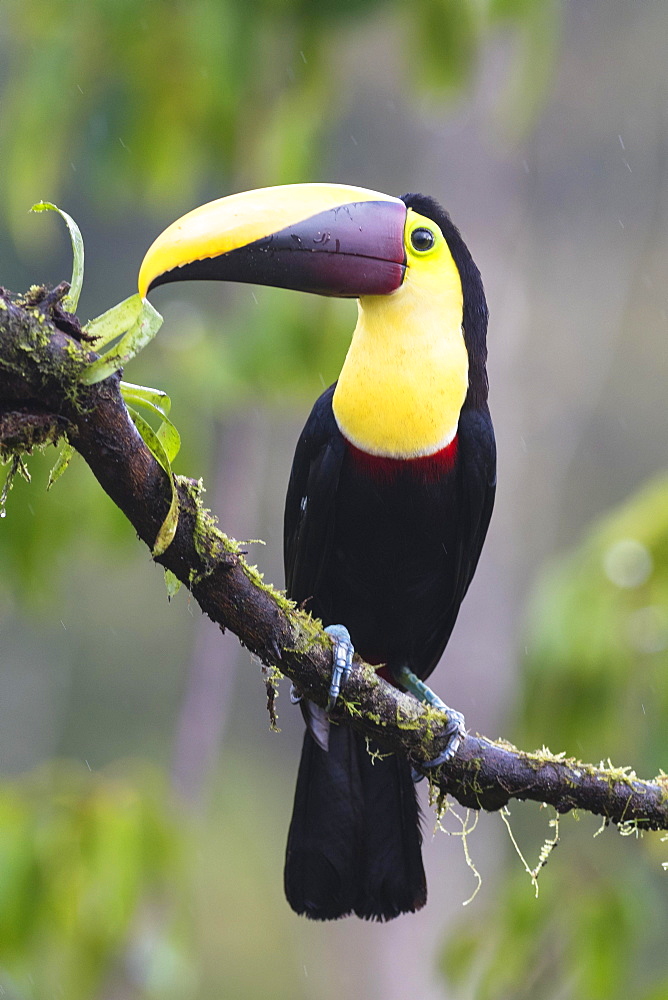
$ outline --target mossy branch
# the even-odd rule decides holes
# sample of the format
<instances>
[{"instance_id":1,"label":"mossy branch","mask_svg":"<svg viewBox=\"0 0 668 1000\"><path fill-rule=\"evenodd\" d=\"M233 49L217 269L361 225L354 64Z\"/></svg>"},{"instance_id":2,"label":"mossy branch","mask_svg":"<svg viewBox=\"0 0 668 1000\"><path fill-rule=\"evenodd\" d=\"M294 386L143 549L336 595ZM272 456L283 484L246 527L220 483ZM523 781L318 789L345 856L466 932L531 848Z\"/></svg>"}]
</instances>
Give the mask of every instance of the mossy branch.
<instances>
[{"instance_id":1,"label":"mossy branch","mask_svg":"<svg viewBox=\"0 0 668 1000\"><path fill-rule=\"evenodd\" d=\"M118 374L90 387L81 381L82 370L96 358L76 318L62 308L69 287L64 283L54 289L34 288L21 297L0 289L0 457L7 459L65 437L87 462L101 486L129 519L139 536L152 550L173 498L169 479L139 436L120 394ZM331 664L331 644L320 624L263 581L257 570L247 564L237 543L218 529L215 518L203 506L201 484L194 480L175 477L180 514L174 540L156 560L189 588L205 613L223 628L228 628L266 665L291 678L306 696L322 706L326 704ZM453 761L430 776L437 790L474 809L498 810L514 797L551 804L561 813L576 808L599 815L616 824L634 824L647 829L668 829L668 776L663 775L646 782L629 771L588 765L546 752L524 753L506 742L466 735ZM381 680L369 666L356 660L336 717L406 757L417 767L435 756L446 742L444 717Z\"/></svg>"}]
</instances>

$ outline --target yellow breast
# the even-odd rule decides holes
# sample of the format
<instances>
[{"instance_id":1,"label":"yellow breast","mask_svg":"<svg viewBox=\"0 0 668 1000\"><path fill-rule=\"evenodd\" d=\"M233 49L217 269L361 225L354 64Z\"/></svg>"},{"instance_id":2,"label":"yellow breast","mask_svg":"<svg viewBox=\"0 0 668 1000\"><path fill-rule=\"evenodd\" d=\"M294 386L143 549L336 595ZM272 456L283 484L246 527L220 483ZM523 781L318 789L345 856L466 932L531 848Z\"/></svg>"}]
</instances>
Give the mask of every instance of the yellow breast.
<instances>
[{"instance_id":1,"label":"yellow breast","mask_svg":"<svg viewBox=\"0 0 668 1000\"><path fill-rule=\"evenodd\" d=\"M449 268L411 268L402 287L389 296L366 297L360 301L358 323L333 396L334 414L341 432L357 447L369 453L386 457L409 458L432 454L447 445L456 435L460 412L468 390L468 357L462 331L462 290L458 272L453 262Z\"/></svg>"}]
</instances>

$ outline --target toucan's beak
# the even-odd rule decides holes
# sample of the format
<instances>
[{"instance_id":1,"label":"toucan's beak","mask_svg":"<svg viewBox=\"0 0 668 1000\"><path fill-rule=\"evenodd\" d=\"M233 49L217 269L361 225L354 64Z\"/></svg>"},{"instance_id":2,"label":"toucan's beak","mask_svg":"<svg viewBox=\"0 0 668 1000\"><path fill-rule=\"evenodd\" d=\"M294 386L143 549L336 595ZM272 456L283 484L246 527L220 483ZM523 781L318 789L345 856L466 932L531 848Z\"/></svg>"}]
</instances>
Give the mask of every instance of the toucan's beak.
<instances>
[{"instance_id":1,"label":"toucan's beak","mask_svg":"<svg viewBox=\"0 0 668 1000\"><path fill-rule=\"evenodd\" d=\"M405 270L404 227L408 210L402 200L362 188L324 184L296 184L247 192L216 200L188 213L165 230L148 250L139 272L139 291L142 297L158 285L178 280L211 279L257 283L343 297L389 294L401 285Z\"/></svg>"}]
</instances>

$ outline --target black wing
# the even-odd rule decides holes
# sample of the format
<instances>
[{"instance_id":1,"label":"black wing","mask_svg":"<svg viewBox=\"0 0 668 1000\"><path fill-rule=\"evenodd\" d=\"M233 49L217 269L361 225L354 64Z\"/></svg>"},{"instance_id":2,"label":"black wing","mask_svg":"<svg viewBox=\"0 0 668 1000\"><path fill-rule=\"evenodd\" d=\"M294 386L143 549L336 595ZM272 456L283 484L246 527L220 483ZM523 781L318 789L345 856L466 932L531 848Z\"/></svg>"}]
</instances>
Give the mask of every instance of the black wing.
<instances>
[{"instance_id":1,"label":"black wing","mask_svg":"<svg viewBox=\"0 0 668 1000\"><path fill-rule=\"evenodd\" d=\"M459 601L463 599L476 569L491 517L495 497L496 479L496 449L493 429L489 411L486 406L481 409L462 411L459 423L459 455L462 466L463 498L462 523L463 535L461 548L462 558L460 569Z\"/></svg>"},{"instance_id":2,"label":"black wing","mask_svg":"<svg viewBox=\"0 0 668 1000\"><path fill-rule=\"evenodd\" d=\"M335 500L345 445L333 415L331 401L335 386L331 386L316 402L298 441L287 492L284 521L284 559L287 596L299 602L308 602L307 607L316 615L320 615L317 603L308 600L318 593L318 585L323 569L327 562L334 530Z\"/></svg>"},{"instance_id":3,"label":"black wing","mask_svg":"<svg viewBox=\"0 0 668 1000\"><path fill-rule=\"evenodd\" d=\"M424 624L424 642L411 667L421 678L426 679L436 667L450 638L462 603L475 572L486 535L493 507L496 482L496 452L492 425L488 410L484 408L475 410L462 410L458 430L458 469L456 489L449 502L455 505L443 522L442 549L452 554L453 561L445 573L446 591L440 595L443 602L438 612L433 610Z\"/></svg>"}]
</instances>

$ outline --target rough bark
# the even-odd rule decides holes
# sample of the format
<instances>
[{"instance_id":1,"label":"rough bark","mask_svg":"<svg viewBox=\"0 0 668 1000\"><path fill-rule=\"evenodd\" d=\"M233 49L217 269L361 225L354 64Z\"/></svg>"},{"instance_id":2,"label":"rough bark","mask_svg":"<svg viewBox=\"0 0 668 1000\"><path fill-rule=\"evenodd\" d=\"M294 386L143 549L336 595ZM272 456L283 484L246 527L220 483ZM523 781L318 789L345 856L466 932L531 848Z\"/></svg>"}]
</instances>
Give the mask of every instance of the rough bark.
<instances>
[{"instance_id":1,"label":"rough bark","mask_svg":"<svg viewBox=\"0 0 668 1000\"><path fill-rule=\"evenodd\" d=\"M152 549L170 505L170 482L138 434L120 395L119 374L91 387L78 381L82 370L95 357L76 318L61 308L67 284L52 290L37 287L21 297L0 289L0 456L6 459L65 437L89 465L98 482L127 517L142 540ZM261 580L259 573L247 564L238 545L217 528L215 518L203 507L199 482L176 476L180 517L173 543L155 560L173 573L190 590L204 612L222 628L230 629L262 663L289 677L305 695L323 707L326 702L331 666L331 643L318 623ZM453 760L429 775L436 791L474 809L498 810L513 798L549 803L560 813L576 808L598 814L614 824L635 823L647 829L668 829L668 779L665 774L646 782L627 770L604 769L543 752L525 753L505 742L467 734ZM334 717L351 725L393 751L406 755L416 768L435 756L447 741L445 718L378 678L372 668L357 659Z\"/></svg>"}]
</instances>

